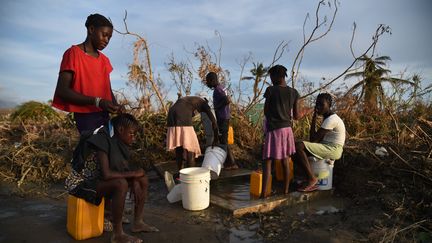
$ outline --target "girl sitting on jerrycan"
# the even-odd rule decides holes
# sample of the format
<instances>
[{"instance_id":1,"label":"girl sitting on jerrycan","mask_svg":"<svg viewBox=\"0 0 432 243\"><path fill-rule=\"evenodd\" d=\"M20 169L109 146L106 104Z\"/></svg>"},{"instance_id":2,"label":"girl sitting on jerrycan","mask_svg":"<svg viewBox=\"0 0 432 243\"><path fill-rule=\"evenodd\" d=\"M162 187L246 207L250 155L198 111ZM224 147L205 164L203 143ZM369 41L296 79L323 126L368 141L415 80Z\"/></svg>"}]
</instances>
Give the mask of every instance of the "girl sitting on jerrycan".
<instances>
[{"instance_id":1,"label":"girl sitting on jerrycan","mask_svg":"<svg viewBox=\"0 0 432 243\"><path fill-rule=\"evenodd\" d=\"M99 205L104 197L112 200L111 208L113 224L113 234L111 238L111 242L143 242L138 238L124 233L122 225L122 217L124 209L126 196L129 188L134 196L135 207L134 208L134 221L130 231L135 232L153 232L158 231L158 229L145 223L143 218L144 208L144 203L147 196L148 180L143 169L132 170L128 162L130 156L129 155L128 147L134 142L135 135L139 128L139 123L132 115L123 113L111 119L107 128L103 126L92 133L84 142L82 137L80 143L74 153L74 159L72 163L73 170L66 180L66 188L70 194L83 199L95 205ZM80 162L79 156L84 159ZM77 151L81 154L77 157Z\"/></svg>"}]
</instances>

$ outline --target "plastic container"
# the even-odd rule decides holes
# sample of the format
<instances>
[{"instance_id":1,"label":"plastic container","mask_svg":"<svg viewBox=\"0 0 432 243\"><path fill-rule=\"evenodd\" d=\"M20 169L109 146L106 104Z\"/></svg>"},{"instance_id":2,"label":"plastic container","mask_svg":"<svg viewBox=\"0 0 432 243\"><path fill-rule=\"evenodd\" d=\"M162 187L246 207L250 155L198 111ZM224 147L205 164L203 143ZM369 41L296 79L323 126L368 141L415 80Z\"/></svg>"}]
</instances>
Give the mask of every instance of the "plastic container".
<instances>
[{"instance_id":1,"label":"plastic container","mask_svg":"<svg viewBox=\"0 0 432 243\"><path fill-rule=\"evenodd\" d=\"M229 145L234 144L234 134L233 127L231 126L229 126L228 131L228 137L227 141L228 140L227 142Z\"/></svg>"},{"instance_id":2,"label":"plastic container","mask_svg":"<svg viewBox=\"0 0 432 243\"><path fill-rule=\"evenodd\" d=\"M204 209L208 207L210 203L210 173L209 169L201 167L191 167L180 170L181 191L182 195L182 204L184 209L195 211Z\"/></svg>"},{"instance_id":3,"label":"plastic container","mask_svg":"<svg viewBox=\"0 0 432 243\"><path fill-rule=\"evenodd\" d=\"M318 179L318 190L328 190L332 189L332 182L333 174L334 160L326 159L324 159L320 160L314 157L309 157L309 161L311 165L312 170L314 174Z\"/></svg>"},{"instance_id":4,"label":"plastic container","mask_svg":"<svg viewBox=\"0 0 432 243\"><path fill-rule=\"evenodd\" d=\"M218 178L222 167L223 167L223 163L225 162L227 154L225 150L217 146L212 147L208 147L205 152L204 161L203 159L202 167L210 170L211 178L213 180Z\"/></svg>"},{"instance_id":5,"label":"plastic container","mask_svg":"<svg viewBox=\"0 0 432 243\"><path fill-rule=\"evenodd\" d=\"M104 198L98 207L97 206L84 200L71 195L70 194L68 198L67 213L67 231L74 239L78 240L82 240L102 235L103 231L104 219Z\"/></svg>"},{"instance_id":6,"label":"plastic container","mask_svg":"<svg viewBox=\"0 0 432 243\"><path fill-rule=\"evenodd\" d=\"M261 171L254 171L251 173L250 182L250 194L256 197L260 197L262 190L262 180L263 176ZM270 182L267 186L267 191L271 192L272 182L272 177L270 174Z\"/></svg>"},{"instance_id":7,"label":"plastic container","mask_svg":"<svg viewBox=\"0 0 432 243\"><path fill-rule=\"evenodd\" d=\"M284 179L283 170L282 160L275 160L275 168L276 180L281 181L285 180ZM289 164L289 181L291 182L294 178L294 173L293 162L291 158L290 157Z\"/></svg>"},{"instance_id":8,"label":"plastic container","mask_svg":"<svg viewBox=\"0 0 432 243\"><path fill-rule=\"evenodd\" d=\"M174 203L179 201L183 199L182 198L181 184L176 184L167 195L167 199L170 203Z\"/></svg>"}]
</instances>

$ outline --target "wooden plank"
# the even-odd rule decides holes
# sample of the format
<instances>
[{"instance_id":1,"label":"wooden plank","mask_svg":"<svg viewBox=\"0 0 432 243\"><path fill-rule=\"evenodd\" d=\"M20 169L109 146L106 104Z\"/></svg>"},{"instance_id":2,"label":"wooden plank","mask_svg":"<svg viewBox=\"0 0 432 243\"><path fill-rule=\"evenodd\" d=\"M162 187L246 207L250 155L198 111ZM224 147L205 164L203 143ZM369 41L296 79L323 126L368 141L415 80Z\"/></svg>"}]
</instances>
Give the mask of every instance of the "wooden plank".
<instances>
[{"instance_id":1,"label":"wooden plank","mask_svg":"<svg viewBox=\"0 0 432 243\"><path fill-rule=\"evenodd\" d=\"M316 191L308 193L294 192L288 194L290 195L278 195L274 196L264 199L260 199L252 200L247 203L244 203L240 206L236 206L231 202L217 195L211 194L210 202L214 205L227 210L231 212L233 216L238 217L243 215L247 213L260 212L267 212L272 210L280 206L292 206L297 204L306 202L311 200L315 200L331 196L333 191L329 190L330 191Z\"/></svg>"},{"instance_id":2,"label":"wooden plank","mask_svg":"<svg viewBox=\"0 0 432 243\"><path fill-rule=\"evenodd\" d=\"M238 168L240 169L230 170L222 170L220 174L219 179L230 178L241 176L249 176L252 172L253 171L248 169L242 168Z\"/></svg>"}]
</instances>

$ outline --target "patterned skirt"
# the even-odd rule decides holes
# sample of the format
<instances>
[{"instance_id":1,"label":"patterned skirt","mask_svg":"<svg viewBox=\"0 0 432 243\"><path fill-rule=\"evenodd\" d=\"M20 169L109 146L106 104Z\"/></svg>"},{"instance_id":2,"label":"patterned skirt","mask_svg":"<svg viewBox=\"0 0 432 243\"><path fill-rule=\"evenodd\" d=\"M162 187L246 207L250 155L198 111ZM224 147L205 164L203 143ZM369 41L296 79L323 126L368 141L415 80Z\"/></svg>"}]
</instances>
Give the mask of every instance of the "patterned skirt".
<instances>
[{"instance_id":1,"label":"patterned skirt","mask_svg":"<svg viewBox=\"0 0 432 243\"><path fill-rule=\"evenodd\" d=\"M99 205L102 201L102 197L97 197L96 187L100 177L100 165L96 159L95 152L86 159L85 165L82 171L78 172L72 169L65 181L65 188L70 194L83 199L95 205Z\"/></svg>"},{"instance_id":2,"label":"patterned skirt","mask_svg":"<svg viewBox=\"0 0 432 243\"><path fill-rule=\"evenodd\" d=\"M263 151L263 159L284 159L290 156L296 152L295 148L295 144L293 132L291 127L282 128L273 130L266 133Z\"/></svg>"}]
</instances>

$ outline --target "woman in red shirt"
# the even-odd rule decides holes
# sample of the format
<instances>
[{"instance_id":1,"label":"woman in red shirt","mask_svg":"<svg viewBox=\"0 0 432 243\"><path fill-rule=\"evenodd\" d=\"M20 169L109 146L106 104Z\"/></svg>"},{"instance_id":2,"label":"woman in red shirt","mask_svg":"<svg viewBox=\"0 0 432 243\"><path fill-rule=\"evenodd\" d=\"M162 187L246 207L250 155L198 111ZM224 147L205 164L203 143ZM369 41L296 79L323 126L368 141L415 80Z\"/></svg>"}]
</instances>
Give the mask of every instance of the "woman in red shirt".
<instances>
[{"instance_id":1,"label":"woman in red shirt","mask_svg":"<svg viewBox=\"0 0 432 243\"><path fill-rule=\"evenodd\" d=\"M123 108L118 105L112 92L110 81L110 73L113 69L108 58L101 52L108 44L113 32L113 25L107 18L99 14L91 14L87 19L85 25L87 29L87 35L86 40L82 43L71 47L64 53L60 68L58 80L52 106L68 112L73 112L77 127L80 133L86 130L93 130L107 123L109 119L109 113L117 113Z\"/></svg>"}]
</instances>

